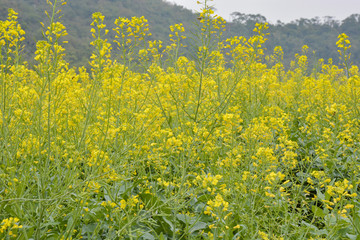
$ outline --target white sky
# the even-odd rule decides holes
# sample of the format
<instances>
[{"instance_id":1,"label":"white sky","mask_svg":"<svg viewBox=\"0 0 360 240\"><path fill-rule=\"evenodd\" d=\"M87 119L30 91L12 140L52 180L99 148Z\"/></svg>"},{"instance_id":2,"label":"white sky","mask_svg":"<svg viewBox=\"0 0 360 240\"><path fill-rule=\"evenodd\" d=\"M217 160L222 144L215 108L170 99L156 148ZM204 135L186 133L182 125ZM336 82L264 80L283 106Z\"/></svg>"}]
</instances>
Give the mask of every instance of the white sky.
<instances>
[{"instance_id":1,"label":"white sky","mask_svg":"<svg viewBox=\"0 0 360 240\"><path fill-rule=\"evenodd\" d=\"M230 14L234 11L249 14L260 14L266 17L269 22L274 23L278 20L286 23L301 18L312 18L317 16L321 17L328 16L332 16L339 20L342 20L354 13L360 13L360 0L214 0L209 3L217 9L216 14L223 16L226 20L230 20ZM197 0L167 0L168 2L172 2L190 9L198 11L200 9L198 4L196 4Z\"/></svg>"}]
</instances>

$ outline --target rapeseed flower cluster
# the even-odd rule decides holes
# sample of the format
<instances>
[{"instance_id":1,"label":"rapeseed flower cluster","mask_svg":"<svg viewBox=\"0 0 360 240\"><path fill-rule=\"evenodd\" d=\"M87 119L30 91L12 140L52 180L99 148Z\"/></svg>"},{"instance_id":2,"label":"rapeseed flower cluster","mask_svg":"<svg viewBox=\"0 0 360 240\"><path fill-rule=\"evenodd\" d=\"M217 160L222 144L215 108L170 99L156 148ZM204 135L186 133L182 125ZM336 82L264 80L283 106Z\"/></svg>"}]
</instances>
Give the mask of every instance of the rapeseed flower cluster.
<instances>
[{"instance_id":1,"label":"rapeseed flower cluster","mask_svg":"<svg viewBox=\"0 0 360 240\"><path fill-rule=\"evenodd\" d=\"M17 237L17 231L23 227L22 225L19 225L19 219L17 218L10 217L10 218L2 220L0 224L0 236L6 236L13 237L13 238Z\"/></svg>"},{"instance_id":2,"label":"rapeseed flower cluster","mask_svg":"<svg viewBox=\"0 0 360 240\"><path fill-rule=\"evenodd\" d=\"M271 56L264 56L268 24L255 24L254 36L247 38L239 36L228 39L221 38L225 28L225 21L216 15L205 0L204 10L200 13L193 57L181 55L187 39L187 31L181 23L170 26L170 46L157 39L152 39L148 22L144 17L117 18L113 29L115 40L110 40L104 14L94 12L91 27L93 53L90 59L90 68L71 68L64 58L66 46L61 38L67 34L66 28L57 19L57 11L53 11L52 21L43 28L45 39L37 43L34 69L19 61L24 32L17 22L17 13L10 9L7 21L0 21L0 51L1 64L0 81L0 236L4 238L47 238L70 239L92 238L127 239L136 238L159 239L163 238L184 239L319 239L324 238L343 239L359 235L359 158L360 128L359 113L360 76L358 68L350 64L350 40L342 33L337 44L343 62L339 67L331 61L319 60L316 69L309 69L308 47L304 46L288 69L282 61L283 51L277 46ZM56 9L58 1L48 1Z\"/></svg>"}]
</instances>

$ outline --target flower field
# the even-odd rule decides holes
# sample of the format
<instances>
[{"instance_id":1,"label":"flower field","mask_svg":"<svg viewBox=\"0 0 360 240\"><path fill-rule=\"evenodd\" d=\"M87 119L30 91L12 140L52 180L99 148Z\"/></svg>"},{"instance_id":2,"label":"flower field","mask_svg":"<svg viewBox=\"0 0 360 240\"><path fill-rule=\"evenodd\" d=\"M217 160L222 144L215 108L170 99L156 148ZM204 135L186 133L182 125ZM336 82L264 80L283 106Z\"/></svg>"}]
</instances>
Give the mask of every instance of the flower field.
<instances>
[{"instance_id":1,"label":"flower field","mask_svg":"<svg viewBox=\"0 0 360 240\"><path fill-rule=\"evenodd\" d=\"M341 65L334 65L331 60L319 59L313 68L309 68L307 46L295 58L288 69L282 61L282 47L275 48L271 56L264 56L267 24L256 24L253 37L220 38L225 28L225 21L214 14L206 0L196 24L197 32L193 33L194 46L184 46L186 29L181 24L171 25L170 46L163 46L162 41L149 41L150 31L145 17L117 18L113 27L107 28L102 13L94 13L91 32L93 51L89 68L72 68L64 59L66 44L62 39L67 33L59 18L59 10L66 1L48 1L53 11L48 13L49 23L43 23L44 40L38 42L34 67L20 61L25 33L17 21L17 13L10 9L8 17L0 23L0 238L5 239L296 239L360 239L360 206L358 193L360 186L360 75L358 67L351 64L351 43L345 34L340 35L337 43ZM191 57L182 54L184 48L193 48Z\"/></svg>"}]
</instances>

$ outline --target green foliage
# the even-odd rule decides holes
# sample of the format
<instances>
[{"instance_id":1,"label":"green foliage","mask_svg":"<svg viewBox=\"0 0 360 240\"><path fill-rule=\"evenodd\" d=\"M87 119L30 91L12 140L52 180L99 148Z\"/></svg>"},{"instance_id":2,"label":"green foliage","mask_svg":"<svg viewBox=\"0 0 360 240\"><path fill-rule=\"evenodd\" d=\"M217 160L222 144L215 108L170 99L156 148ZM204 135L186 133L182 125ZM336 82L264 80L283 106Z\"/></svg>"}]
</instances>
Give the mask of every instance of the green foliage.
<instances>
[{"instance_id":1,"label":"green foliage","mask_svg":"<svg viewBox=\"0 0 360 240\"><path fill-rule=\"evenodd\" d=\"M106 15L105 22L111 30L114 26L113 22L119 17L130 18L134 16L139 17L143 16L149 20L150 31L153 35L148 39L153 40L162 40L166 46L170 44L168 35L170 34L169 26L178 23L182 23L188 31L196 20L197 15L182 7L162 0L88 0L84 1L72 0L63 8L64 16L62 20L68 31L69 35L65 38L69 43L65 45L67 52L66 60L73 66L88 66L88 62L91 52L89 43L91 39L89 33L92 13L99 11ZM295 54L300 52L303 45L309 45L309 65L314 66L318 59L322 58L326 60L332 58L336 64L339 61L335 44L339 33L346 33L353 42L352 55L352 62L360 63L360 15L354 14L342 21L338 21L331 17L307 19L300 19L287 24L280 22L268 25L271 33L265 46L268 50L265 54L270 55L276 46L282 46L284 53L284 61L288 67ZM20 13L19 22L27 33L25 59L32 64L37 40L42 39L40 28L40 22L45 21L43 12L48 8L45 1L35 0L0 0L0 19L4 19L7 13L7 9L11 8ZM252 36L255 23L267 21L265 16L235 12L232 15L232 21L227 24L226 37L241 35L247 37ZM189 39L185 43L190 44Z\"/></svg>"},{"instance_id":2,"label":"green foliage","mask_svg":"<svg viewBox=\"0 0 360 240\"><path fill-rule=\"evenodd\" d=\"M352 41L354 46L352 50L352 61L357 65L360 61L360 43L359 39L360 33L360 14L354 14L341 21L336 20L332 17L306 19L302 18L285 24L279 21L275 24L269 24L269 32L272 32L268 37L269 41L265 44L269 55L276 46L282 46L284 53L284 62L289 65L295 54L300 52L303 45L309 46L309 65L314 66L318 59L322 58L326 60L332 58L335 63L339 63L339 58L335 44L337 41L337 36L341 33L346 33ZM229 28L228 35L237 34L247 36L251 36L253 27L256 22L267 22L266 17L259 15L245 14L237 12L232 13L232 22L228 23Z\"/></svg>"},{"instance_id":3,"label":"green foliage","mask_svg":"<svg viewBox=\"0 0 360 240\"><path fill-rule=\"evenodd\" d=\"M150 30L153 34L150 39L160 39L166 42L170 33L169 26L178 23L183 23L186 27L192 24L196 17L191 11L179 6L160 0L154 0L150 1L146 0L88 0L84 1L76 0L71 0L63 8L63 14L62 21L68 30L69 35L63 39L69 42L65 46L68 52L66 59L69 63L75 66L88 66L88 60L91 54L91 47L89 43L91 40L90 28L91 16L94 12L101 12L106 16L105 21L110 30L115 27L114 22L118 17L123 17L130 18L134 16L140 17L143 16L149 20ZM42 39L41 28L40 22L48 23L43 10L50 11L45 0L30 0L26 1L20 0L0 0L0 19L3 20L7 17L7 9L12 8L17 12L21 13L19 16L19 22L27 33L25 44L26 48L25 57L28 62L33 63L36 42Z\"/></svg>"},{"instance_id":4,"label":"green foliage","mask_svg":"<svg viewBox=\"0 0 360 240\"><path fill-rule=\"evenodd\" d=\"M170 46L164 47L161 41L152 41L145 17L117 18L113 29L106 24L104 15L99 12L93 13L90 25L91 47L90 68L69 68L63 45L68 33L60 18L59 8L66 6L64 0L49 1L48 19L41 28L43 39L36 42L35 63L31 68L20 61L24 32L17 20L17 13L9 8L7 20L0 23L0 239L234 239L360 239L360 205L358 192L360 188L360 119L360 68L350 63L351 43L345 33L339 34L336 44L341 61L339 65L319 60L314 70L308 67L308 47L304 45L287 70L282 63L283 53L281 47L276 47L273 54L265 56L263 48L267 41L268 23L256 23L253 37L238 36L221 39L225 26L222 18L214 15L206 0L190 38L192 58L183 56L186 30L181 23L170 26ZM261 16L251 16L262 22Z\"/></svg>"}]
</instances>

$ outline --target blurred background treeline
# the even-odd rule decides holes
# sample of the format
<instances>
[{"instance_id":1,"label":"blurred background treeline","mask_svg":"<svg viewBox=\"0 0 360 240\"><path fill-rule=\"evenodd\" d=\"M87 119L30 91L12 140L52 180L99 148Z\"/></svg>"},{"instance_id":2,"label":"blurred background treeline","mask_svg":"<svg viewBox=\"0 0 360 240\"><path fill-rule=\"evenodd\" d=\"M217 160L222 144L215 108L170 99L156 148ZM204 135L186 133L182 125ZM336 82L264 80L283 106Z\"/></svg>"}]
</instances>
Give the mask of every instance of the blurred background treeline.
<instances>
[{"instance_id":1,"label":"blurred background treeline","mask_svg":"<svg viewBox=\"0 0 360 240\"><path fill-rule=\"evenodd\" d=\"M66 55L67 61L73 66L87 66L92 51L90 44L91 40L90 27L92 13L100 11L106 16L106 22L108 29L113 29L115 18L122 17L145 16L149 21L152 39L162 40L164 44L168 43L170 31L168 26L178 23L183 23L189 35L197 20L197 14L181 6L162 0L69 0L66 6L62 6L63 12L62 22L67 28L69 35L65 37L68 42L65 46L67 50ZM272 52L275 46L282 46L284 53L284 65L289 65L295 54L300 53L303 45L307 45L309 57L313 63L320 58L327 59L332 58L336 64L339 57L336 46L337 36L341 33L346 33L352 42L351 57L353 63L359 66L360 56L360 14L354 14L342 20L338 20L331 17L318 17L310 19L300 19L287 23L279 22L269 25L269 40L266 45L268 55ZM19 21L26 33L24 57L31 65L37 41L42 39L42 35L40 21L45 24L49 21L44 13L45 10L50 11L49 7L45 0L0 0L0 20L6 20L8 8L12 8L19 13ZM248 37L253 35L253 29L256 22L267 22L266 18L258 14L244 14L240 12L234 12L231 16L231 21L227 23L224 38L236 35ZM112 38L110 33L108 38Z\"/></svg>"}]
</instances>

